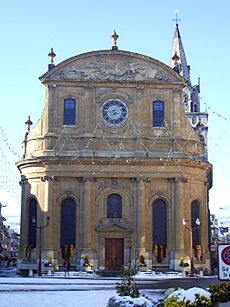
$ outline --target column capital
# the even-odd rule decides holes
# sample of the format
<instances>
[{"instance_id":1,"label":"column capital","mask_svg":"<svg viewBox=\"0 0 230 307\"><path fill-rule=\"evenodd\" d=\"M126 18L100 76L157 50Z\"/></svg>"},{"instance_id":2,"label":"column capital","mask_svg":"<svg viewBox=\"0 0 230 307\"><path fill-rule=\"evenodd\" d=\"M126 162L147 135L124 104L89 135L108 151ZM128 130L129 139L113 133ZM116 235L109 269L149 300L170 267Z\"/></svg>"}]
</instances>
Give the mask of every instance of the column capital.
<instances>
[{"instance_id":1,"label":"column capital","mask_svg":"<svg viewBox=\"0 0 230 307\"><path fill-rule=\"evenodd\" d=\"M82 182L88 182L95 181L95 178L91 177L82 177Z\"/></svg>"},{"instance_id":2,"label":"column capital","mask_svg":"<svg viewBox=\"0 0 230 307\"><path fill-rule=\"evenodd\" d=\"M185 177L182 176L180 177L175 178L175 180L177 183L182 182L183 183L187 183L188 181L189 180Z\"/></svg>"}]
</instances>

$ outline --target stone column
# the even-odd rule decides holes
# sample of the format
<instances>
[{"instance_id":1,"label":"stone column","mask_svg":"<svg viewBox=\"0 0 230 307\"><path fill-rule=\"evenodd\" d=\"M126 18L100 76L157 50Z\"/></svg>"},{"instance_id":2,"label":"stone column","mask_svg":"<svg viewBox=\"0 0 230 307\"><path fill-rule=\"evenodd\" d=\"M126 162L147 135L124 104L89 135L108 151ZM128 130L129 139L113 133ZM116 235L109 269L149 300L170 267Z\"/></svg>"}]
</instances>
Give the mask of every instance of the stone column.
<instances>
[{"instance_id":1,"label":"stone column","mask_svg":"<svg viewBox=\"0 0 230 307\"><path fill-rule=\"evenodd\" d=\"M176 269L175 265L176 266L179 265L180 259L184 254L184 230L183 225L184 211L185 201L186 201L184 196L185 192L184 185L187 181L187 179L183 177L181 177L176 179L175 196L175 203L173 215L173 225L172 226L174 230L174 236L173 236L175 252L174 263L174 269Z\"/></svg>"},{"instance_id":2,"label":"stone column","mask_svg":"<svg viewBox=\"0 0 230 307\"><path fill-rule=\"evenodd\" d=\"M23 258L23 250L25 245L27 245L27 241L26 240L28 236L27 232L28 228L28 213L26 209L25 198L25 185L29 183L28 182L25 176L22 175L21 177L21 181L19 183L21 187L21 215L20 234L20 240L19 257L22 258Z\"/></svg>"},{"instance_id":3,"label":"stone column","mask_svg":"<svg viewBox=\"0 0 230 307\"><path fill-rule=\"evenodd\" d=\"M92 232L93 226L92 228L93 223L92 216L92 178L84 178L83 181L83 188L82 211L82 215L83 219L82 222L82 231L83 229L82 236L82 247L85 249L90 249L92 246Z\"/></svg>"},{"instance_id":4,"label":"stone column","mask_svg":"<svg viewBox=\"0 0 230 307\"><path fill-rule=\"evenodd\" d=\"M203 255L205 260L208 259L209 261L210 257L209 246L209 215L208 196L208 184L206 181L202 184L204 185L203 194L204 195L203 199L203 203L201 205L200 219L201 223L200 225L201 235L201 243L203 250Z\"/></svg>"},{"instance_id":5,"label":"stone column","mask_svg":"<svg viewBox=\"0 0 230 307\"><path fill-rule=\"evenodd\" d=\"M168 232L169 236L167 242L167 246L169 254L170 268L170 269L174 270L175 250L176 250L175 233L175 223L174 212L176 209L176 183L175 178L169 178L168 180L169 184L170 196L171 202L171 206L169 206L168 215L169 215L168 222Z\"/></svg>"},{"instance_id":6,"label":"stone column","mask_svg":"<svg viewBox=\"0 0 230 307\"><path fill-rule=\"evenodd\" d=\"M43 210L44 210L42 223L46 225L46 219L48 215L50 217L50 221L49 226L44 229L43 234L44 238L43 243L43 248L49 253L49 257L55 258L54 257L54 250L56 246L55 241L57 238L56 224L55 220L54 211L57 210L53 195L54 195L55 184L55 180L53 176L47 176L44 189L45 189L45 194L44 205ZM57 243L58 249L60 242L60 237Z\"/></svg>"},{"instance_id":7,"label":"stone column","mask_svg":"<svg viewBox=\"0 0 230 307\"><path fill-rule=\"evenodd\" d=\"M146 226L145 228L146 223L145 216L146 212L145 203L145 184L143 180L141 179L137 179L136 182L136 187L137 185L136 191L137 195L136 200L137 198L136 207L136 227L135 232L136 242L136 246L139 251L141 251L145 250L146 240Z\"/></svg>"},{"instance_id":8,"label":"stone column","mask_svg":"<svg viewBox=\"0 0 230 307\"><path fill-rule=\"evenodd\" d=\"M39 182L39 205L37 221L37 226L42 228L41 230L37 229L37 248L41 250L42 261L47 262L49 258L54 259L54 247L53 242L55 234L53 230L54 221L52 215L54 203L52 202L53 188L54 177L46 175L42 178L42 182ZM49 215L50 221L48 227L46 219ZM41 243L41 247L39 246L39 242Z\"/></svg>"}]
</instances>

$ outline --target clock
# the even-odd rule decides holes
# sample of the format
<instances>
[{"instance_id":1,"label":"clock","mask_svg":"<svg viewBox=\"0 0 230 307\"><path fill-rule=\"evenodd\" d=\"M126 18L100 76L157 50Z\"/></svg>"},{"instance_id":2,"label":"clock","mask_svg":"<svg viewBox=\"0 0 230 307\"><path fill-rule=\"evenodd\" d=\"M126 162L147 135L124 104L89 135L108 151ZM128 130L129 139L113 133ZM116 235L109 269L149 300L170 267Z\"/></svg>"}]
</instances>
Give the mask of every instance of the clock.
<instances>
[{"instance_id":1,"label":"clock","mask_svg":"<svg viewBox=\"0 0 230 307\"><path fill-rule=\"evenodd\" d=\"M122 124L127 120L128 116L128 109L125 103L122 101L118 99L111 99L104 102L101 107L101 116L104 121L111 126L118 126Z\"/></svg>"}]
</instances>

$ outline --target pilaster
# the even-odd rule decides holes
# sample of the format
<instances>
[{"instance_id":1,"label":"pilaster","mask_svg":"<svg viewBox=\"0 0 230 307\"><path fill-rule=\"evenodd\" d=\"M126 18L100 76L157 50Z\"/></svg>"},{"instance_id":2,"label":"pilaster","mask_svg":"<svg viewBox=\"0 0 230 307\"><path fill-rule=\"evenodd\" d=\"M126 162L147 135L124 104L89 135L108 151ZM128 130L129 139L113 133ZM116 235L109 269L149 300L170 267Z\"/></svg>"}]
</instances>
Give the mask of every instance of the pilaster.
<instances>
[{"instance_id":1,"label":"pilaster","mask_svg":"<svg viewBox=\"0 0 230 307\"><path fill-rule=\"evenodd\" d=\"M145 249L146 241L146 230L145 223L146 225L145 216L145 183L143 179L136 178L136 191L137 195L136 200L136 220L135 235L136 241L135 239L137 249L140 251Z\"/></svg>"},{"instance_id":2,"label":"pilaster","mask_svg":"<svg viewBox=\"0 0 230 307\"><path fill-rule=\"evenodd\" d=\"M182 224L184 216L184 209L185 203L184 205L185 200L184 196L185 190L186 190L184 186L187 182L187 179L183 177L180 177L175 179L175 183L171 183L174 185L173 190L175 202L174 204L173 217L172 227L174 230L174 269L177 269L176 265L179 265L180 258L185 255L184 254L184 229Z\"/></svg>"},{"instance_id":3,"label":"pilaster","mask_svg":"<svg viewBox=\"0 0 230 307\"><path fill-rule=\"evenodd\" d=\"M92 209L93 205L92 200L92 185L93 179L91 178L83 178L83 197L82 201L83 219L82 225L83 229L82 238L82 246L84 249L87 248L92 248L92 232L94 223L93 222Z\"/></svg>"}]
</instances>

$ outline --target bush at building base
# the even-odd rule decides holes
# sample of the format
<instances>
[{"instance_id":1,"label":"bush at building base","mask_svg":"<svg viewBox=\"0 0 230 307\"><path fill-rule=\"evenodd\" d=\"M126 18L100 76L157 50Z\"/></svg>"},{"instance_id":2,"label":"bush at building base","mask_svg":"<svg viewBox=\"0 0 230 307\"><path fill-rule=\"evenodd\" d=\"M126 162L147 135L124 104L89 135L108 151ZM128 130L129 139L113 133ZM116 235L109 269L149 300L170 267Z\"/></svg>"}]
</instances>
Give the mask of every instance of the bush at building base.
<instances>
[{"instance_id":1,"label":"bush at building base","mask_svg":"<svg viewBox=\"0 0 230 307\"><path fill-rule=\"evenodd\" d=\"M116 285L116 290L118 294L118 295L111 297L109 300L107 307L152 307L157 306L156 303L149 299L141 295L140 291L137 287L133 277L130 270L127 271L125 271L122 277L122 281Z\"/></svg>"},{"instance_id":2,"label":"bush at building base","mask_svg":"<svg viewBox=\"0 0 230 307\"><path fill-rule=\"evenodd\" d=\"M133 298L129 296L121 296L118 295L111 297L109 300L107 307L152 307L157 306L157 303L155 303L149 299L142 296L141 296L137 298Z\"/></svg>"},{"instance_id":3,"label":"bush at building base","mask_svg":"<svg viewBox=\"0 0 230 307\"><path fill-rule=\"evenodd\" d=\"M181 289L176 290L168 291L168 294L166 294L166 298L164 302L164 307L171 307L175 306L180 307L197 307L212 306L211 297L211 293L201 288L197 288L195 287L187 290Z\"/></svg>"},{"instance_id":4,"label":"bush at building base","mask_svg":"<svg viewBox=\"0 0 230 307\"><path fill-rule=\"evenodd\" d=\"M220 284L211 284L209 287L209 292L211 293L211 297L212 301L213 302L217 303L218 302L226 303L229 302L229 307L230 305L230 283L222 283Z\"/></svg>"}]
</instances>

